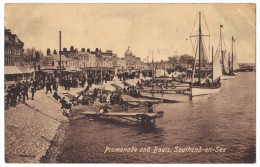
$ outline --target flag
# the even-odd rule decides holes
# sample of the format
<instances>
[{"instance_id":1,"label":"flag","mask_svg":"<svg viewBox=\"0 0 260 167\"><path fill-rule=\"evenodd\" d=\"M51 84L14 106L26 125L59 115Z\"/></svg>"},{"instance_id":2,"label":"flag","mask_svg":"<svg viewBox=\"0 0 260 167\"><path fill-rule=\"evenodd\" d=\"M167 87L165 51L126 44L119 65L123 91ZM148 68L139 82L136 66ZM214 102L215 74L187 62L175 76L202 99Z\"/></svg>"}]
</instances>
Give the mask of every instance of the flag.
<instances>
[{"instance_id":1,"label":"flag","mask_svg":"<svg viewBox=\"0 0 260 167\"><path fill-rule=\"evenodd\" d=\"M235 42L236 42L234 39L233 35L232 37L232 41Z\"/></svg>"},{"instance_id":2,"label":"flag","mask_svg":"<svg viewBox=\"0 0 260 167\"><path fill-rule=\"evenodd\" d=\"M220 24L220 27L223 28L223 26L224 25Z\"/></svg>"}]
</instances>

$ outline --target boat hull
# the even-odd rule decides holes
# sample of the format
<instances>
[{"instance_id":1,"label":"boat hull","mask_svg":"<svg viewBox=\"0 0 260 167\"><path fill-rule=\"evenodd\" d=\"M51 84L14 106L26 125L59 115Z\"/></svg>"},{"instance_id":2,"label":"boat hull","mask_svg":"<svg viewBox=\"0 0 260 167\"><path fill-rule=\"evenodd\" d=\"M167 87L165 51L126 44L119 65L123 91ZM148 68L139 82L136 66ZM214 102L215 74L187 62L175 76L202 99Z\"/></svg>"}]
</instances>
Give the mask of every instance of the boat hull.
<instances>
[{"instance_id":1,"label":"boat hull","mask_svg":"<svg viewBox=\"0 0 260 167\"><path fill-rule=\"evenodd\" d=\"M221 78L221 80L225 80L232 79L236 78L236 75L222 75Z\"/></svg>"},{"instance_id":2,"label":"boat hull","mask_svg":"<svg viewBox=\"0 0 260 167\"><path fill-rule=\"evenodd\" d=\"M218 93L221 89L221 87L217 88L199 88L201 87L195 88L193 86L192 90L191 94L192 92L192 97L197 96L207 95L214 94Z\"/></svg>"}]
</instances>

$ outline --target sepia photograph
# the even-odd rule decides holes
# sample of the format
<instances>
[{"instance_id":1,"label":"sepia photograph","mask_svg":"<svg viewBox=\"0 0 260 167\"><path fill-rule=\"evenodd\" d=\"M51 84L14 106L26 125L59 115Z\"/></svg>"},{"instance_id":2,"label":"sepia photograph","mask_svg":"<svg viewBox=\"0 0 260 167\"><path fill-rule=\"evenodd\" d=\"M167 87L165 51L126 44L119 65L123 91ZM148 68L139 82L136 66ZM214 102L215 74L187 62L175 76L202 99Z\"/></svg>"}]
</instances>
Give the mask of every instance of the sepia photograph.
<instances>
[{"instance_id":1,"label":"sepia photograph","mask_svg":"<svg viewBox=\"0 0 260 167\"><path fill-rule=\"evenodd\" d=\"M102 164L106 163L163 164L195 163L208 164L256 164L256 158L256 25L256 3L226 3L221 3L4 3L4 37L3 67L4 71L3 99L4 135L4 160L6 164L20 163L51 163L58 164L65 163Z\"/></svg>"}]
</instances>

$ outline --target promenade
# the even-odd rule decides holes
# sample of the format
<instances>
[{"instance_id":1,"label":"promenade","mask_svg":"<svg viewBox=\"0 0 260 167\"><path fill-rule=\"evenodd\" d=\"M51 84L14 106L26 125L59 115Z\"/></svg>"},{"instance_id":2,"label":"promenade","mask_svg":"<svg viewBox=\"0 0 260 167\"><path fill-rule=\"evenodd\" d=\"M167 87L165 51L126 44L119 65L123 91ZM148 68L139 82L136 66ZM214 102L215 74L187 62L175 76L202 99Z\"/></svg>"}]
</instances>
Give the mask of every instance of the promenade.
<instances>
[{"instance_id":1,"label":"promenade","mask_svg":"<svg viewBox=\"0 0 260 167\"><path fill-rule=\"evenodd\" d=\"M60 110L60 104L52 98L52 94L45 94L45 90L40 90L35 93L35 100L26 100L26 104L19 103L16 107L12 107L5 111L5 161L12 163L30 163L39 162L41 158L45 153L52 141L61 123L69 123L67 117L63 116ZM63 88L60 88L64 93ZM70 91L73 92L73 90Z\"/></svg>"},{"instance_id":2,"label":"promenade","mask_svg":"<svg viewBox=\"0 0 260 167\"><path fill-rule=\"evenodd\" d=\"M35 94L34 100L31 100L31 95L29 92L29 100L26 100L24 104L20 102L16 107L11 107L5 111L5 161L8 163L35 163L40 162L41 158L46 154L46 151L52 143L57 132L62 124L68 124L69 122L68 118L62 114L61 110L61 106L59 102L54 99L51 93L45 94L45 89L41 90L37 90ZM86 88L81 87L77 88L71 88L69 91L59 86L58 90L58 94L62 97L66 98L65 94L70 94L76 96L80 92ZM103 88L114 83L120 84L118 83L122 81L108 81L106 84L104 81L102 88ZM90 89L91 91L95 88L101 88L101 85L93 85Z\"/></svg>"}]
</instances>

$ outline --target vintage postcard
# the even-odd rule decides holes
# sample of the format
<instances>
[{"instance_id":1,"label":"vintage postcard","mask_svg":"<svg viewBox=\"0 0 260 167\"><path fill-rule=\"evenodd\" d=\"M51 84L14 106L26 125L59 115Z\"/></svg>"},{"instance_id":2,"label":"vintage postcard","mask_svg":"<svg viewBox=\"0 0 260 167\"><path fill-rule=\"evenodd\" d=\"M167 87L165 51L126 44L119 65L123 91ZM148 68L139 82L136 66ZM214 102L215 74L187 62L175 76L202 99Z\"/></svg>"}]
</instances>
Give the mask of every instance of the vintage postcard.
<instances>
[{"instance_id":1,"label":"vintage postcard","mask_svg":"<svg viewBox=\"0 0 260 167\"><path fill-rule=\"evenodd\" d=\"M252 3L89 3L5 3L4 9L4 75L4 143L5 163L171 163L256 163L256 4Z\"/></svg>"}]
</instances>

